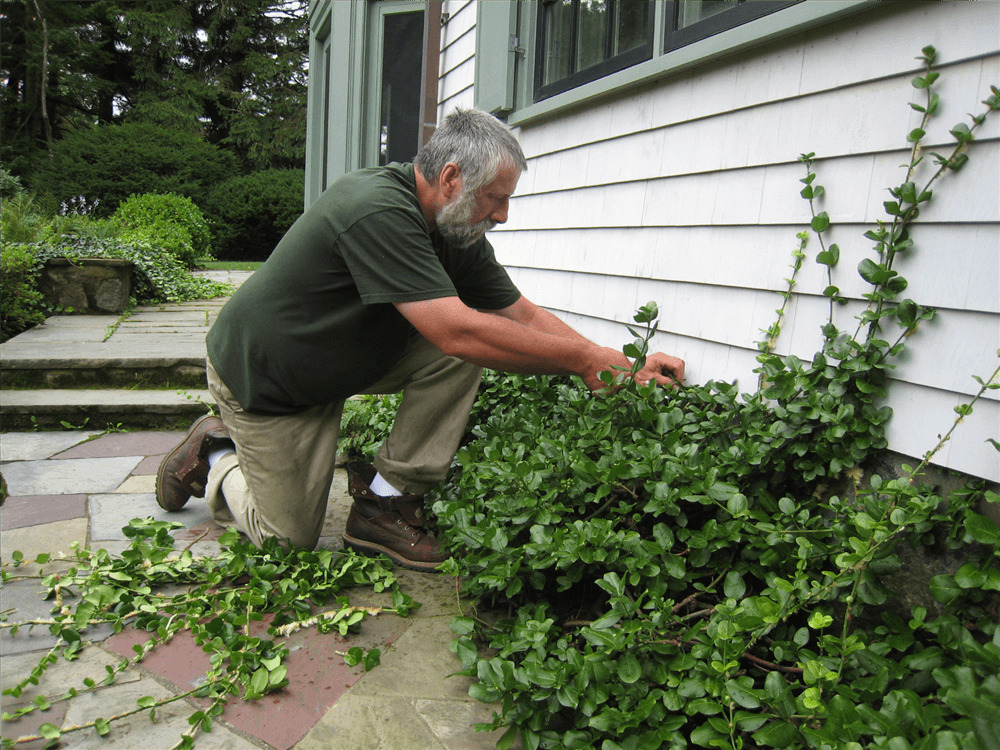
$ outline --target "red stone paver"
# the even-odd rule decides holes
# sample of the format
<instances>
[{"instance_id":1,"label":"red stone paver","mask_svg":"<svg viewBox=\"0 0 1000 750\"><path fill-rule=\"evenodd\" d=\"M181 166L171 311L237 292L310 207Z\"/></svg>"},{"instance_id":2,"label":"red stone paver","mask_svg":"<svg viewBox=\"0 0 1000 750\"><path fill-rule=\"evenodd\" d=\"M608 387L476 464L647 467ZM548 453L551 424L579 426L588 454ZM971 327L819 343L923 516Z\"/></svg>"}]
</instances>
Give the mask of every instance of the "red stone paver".
<instances>
[{"instance_id":1,"label":"red stone paver","mask_svg":"<svg viewBox=\"0 0 1000 750\"><path fill-rule=\"evenodd\" d=\"M169 432L139 431L141 432L115 433L107 434L96 439L79 444L53 457L59 459L128 456L149 456L166 454L176 446L183 438L183 434L175 431Z\"/></svg>"},{"instance_id":2,"label":"red stone paver","mask_svg":"<svg viewBox=\"0 0 1000 750\"><path fill-rule=\"evenodd\" d=\"M132 476L150 476L156 474L165 454L161 455L149 456L141 461L132 472Z\"/></svg>"},{"instance_id":3,"label":"red stone paver","mask_svg":"<svg viewBox=\"0 0 1000 750\"><path fill-rule=\"evenodd\" d=\"M10 496L4 502L2 512L0 512L0 530L7 530L84 517L87 513L86 503L87 495L83 494L62 495Z\"/></svg>"},{"instance_id":4,"label":"red stone paver","mask_svg":"<svg viewBox=\"0 0 1000 750\"><path fill-rule=\"evenodd\" d=\"M259 739L280 750L290 750L364 674L362 666L348 667L338 652L357 645L366 650L377 647L384 652L409 627L409 622L390 614L366 619L359 633L342 637L336 634L321 634L314 628L300 629L283 641L290 651L284 661L290 683L280 691L268 694L258 701L247 702L234 695L220 718L231 726ZM142 666L170 682L182 691L189 690L202 682L209 667L209 656L196 645L188 632L184 631L169 642L154 649L142 662ZM134 656L133 645L146 642L150 634L130 628L106 640L106 645L113 651L127 658ZM266 622L253 623L251 631L266 639ZM208 701L198 701L207 707Z\"/></svg>"}]
</instances>

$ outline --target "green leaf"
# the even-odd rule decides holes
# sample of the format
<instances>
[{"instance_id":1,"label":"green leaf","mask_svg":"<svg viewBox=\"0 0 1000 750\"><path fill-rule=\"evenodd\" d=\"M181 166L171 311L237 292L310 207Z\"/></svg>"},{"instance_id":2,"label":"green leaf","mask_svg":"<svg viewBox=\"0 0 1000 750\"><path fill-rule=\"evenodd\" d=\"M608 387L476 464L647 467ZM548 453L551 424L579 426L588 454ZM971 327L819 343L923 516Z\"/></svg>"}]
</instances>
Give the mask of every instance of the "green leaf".
<instances>
[{"instance_id":1,"label":"green leaf","mask_svg":"<svg viewBox=\"0 0 1000 750\"><path fill-rule=\"evenodd\" d=\"M38 732L43 738L51 740L60 738L62 734L61 730L52 723L44 723L38 727Z\"/></svg>"},{"instance_id":2,"label":"green leaf","mask_svg":"<svg viewBox=\"0 0 1000 750\"><path fill-rule=\"evenodd\" d=\"M817 254L816 261L819 264L831 267L835 266L839 261L840 257L840 250L838 245L834 243L827 249Z\"/></svg>"},{"instance_id":3,"label":"green leaf","mask_svg":"<svg viewBox=\"0 0 1000 750\"><path fill-rule=\"evenodd\" d=\"M884 266L877 264L870 259L866 258L861 261L858 266L858 272L864 280L874 285L878 285L881 281L884 270Z\"/></svg>"},{"instance_id":4,"label":"green leaf","mask_svg":"<svg viewBox=\"0 0 1000 750\"><path fill-rule=\"evenodd\" d=\"M285 680L287 675L287 669L285 665L280 665L268 672L268 687L271 688L277 686Z\"/></svg>"},{"instance_id":5,"label":"green leaf","mask_svg":"<svg viewBox=\"0 0 1000 750\"><path fill-rule=\"evenodd\" d=\"M620 679L627 684L634 684L641 676L642 672L642 668L638 660L634 654L630 652L618 660L618 674Z\"/></svg>"},{"instance_id":6,"label":"green leaf","mask_svg":"<svg viewBox=\"0 0 1000 750\"><path fill-rule=\"evenodd\" d=\"M954 575L954 579L957 585L963 589L978 588L986 581L986 572L972 563L962 565Z\"/></svg>"},{"instance_id":7,"label":"green leaf","mask_svg":"<svg viewBox=\"0 0 1000 750\"><path fill-rule=\"evenodd\" d=\"M691 741L696 744L703 747L720 747L719 740L725 739L725 735L719 732L707 724L703 724L692 730L689 736Z\"/></svg>"},{"instance_id":8,"label":"green leaf","mask_svg":"<svg viewBox=\"0 0 1000 750\"><path fill-rule=\"evenodd\" d=\"M964 527L967 534L975 541L983 544L992 545L1000 542L1000 529L995 522L979 514L971 513L964 519Z\"/></svg>"},{"instance_id":9,"label":"green leaf","mask_svg":"<svg viewBox=\"0 0 1000 750\"><path fill-rule=\"evenodd\" d=\"M959 143L966 143L973 140L973 136L967 124L959 123L949 131Z\"/></svg>"},{"instance_id":10,"label":"green leaf","mask_svg":"<svg viewBox=\"0 0 1000 750\"><path fill-rule=\"evenodd\" d=\"M724 592L726 597L730 598L739 599L743 597L746 591L746 585L741 574L736 571L730 571L726 576L724 584Z\"/></svg>"},{"instance_id":11,"label":"green leaf","mask_svg":"<svg viewBox=\"0 0 1000 750\"><path fill-rule=\"evenodd\" d=\"M729 498L727 505L727 509L731 515L738 518L741 517L745 517L748 513L748 501L745 495L738 493Z\"/></svg>"},{"instance_id":12,"label":"green leaf","mask_svg":"<svg viewBox=\"0 0 1000 750\"><path fill-rule=\"evenodd\" d=\"M905 299L898 306L896 312L897 321L905 328L909 328L915 325L919 311L918 305L911 299Z\"/></svg>"},{"instance_id":13,"label":"green leaf","mask_svg":"<svg viewBox=\"0 0 1000 750\"><path fill-rule=\"evenodd\" d=\"M755 742L761 745L769 747L778 747L801 746L801 737L796 727L785 721L773 720L752 735Z\"/></svg>"},{"instance_id":14,"label":"green leaf","mask_svg":"<svg viewBox=\"0 0 1000 750\"><path fill-rule=\"evenodd\" d=\"M509 750L514 744L517 738L518 728L515 726L510 726L497 742L496 745L497 750Z\"/></svg>"},{"instance_id":15,"label":"green leaf","mask_svg":"<svg viewBox=\"0 0 1000 750\"><path fill-rule=\"evenodd\" d=\"M726 682L726 687L729 694L735 703L744 708L750 709L759 708L762 704L758 696L759 692L748 687L735 680L731 679Z\"/></svg>"},{"instance_id":16,"label":"green leaf","mask_svg":"<svg viewBox=\"0 0 1000 750\"><path fill-rule=\"evenodd\" d=\"M821 233L828 229L831 223L827 212L822 212L813 217L811 223L811 227L816 233Z\"/></svg>"},{"instance_id":17,"label":"green leaf","mask_svg":"<svg viewBox=\"0 0 1000 750\"><path fill-rule=\"evenodd\" d=\"M930 582L930 590L933 597L938 601L946 605L950 604L960 597L962 593L961 589L957 584L954 576L948 575L937 575L932 578Z\"/></svg>"},{"instance_id":18,"label":"green leaf","mask_svg":"<svg viewBox=\"0 0 1000 750\"><path fill-rule=\"evenodd\" d=\"M923 138L927 134L924 130L920 128L914 128L907 136L907 141L913 143L917 142Z\"/></svg>"},{"instance_id":19,"label":"green leaf","mask_svg":"<svg viewBox=\"0 0 1000 750\"><path fill-rule=\"evenodd\" d=\"M833 618L826 614L816 611L811 613L808 619L808 623L809 627L816 630L825 628L833 623Z\"/></svg>"}]
</instances>

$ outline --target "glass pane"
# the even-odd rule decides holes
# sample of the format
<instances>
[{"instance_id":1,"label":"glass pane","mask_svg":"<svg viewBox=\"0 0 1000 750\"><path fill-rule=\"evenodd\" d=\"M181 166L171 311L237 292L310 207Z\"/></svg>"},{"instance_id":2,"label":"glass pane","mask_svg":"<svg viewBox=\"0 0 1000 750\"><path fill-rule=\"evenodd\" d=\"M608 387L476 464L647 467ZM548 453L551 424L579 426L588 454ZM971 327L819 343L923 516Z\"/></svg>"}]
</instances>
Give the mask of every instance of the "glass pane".
<instances>
[{"instance_id":1,"label":"glass pane","mask_svg":"<svg viewBox=\"0 0 1000 750\"><path fill-rule=\"evenodd\" d=\"M406 162L411 161L417 152L420 132L419 118L423 33L423 11L386 14L383 31L383 60L381 90L381 119L379 133L379 164L384 165L392 161Z\"/></svg>"},{"instance_id":2,"label":"glass pane","mask_svg":"<svg viewBox=\"0 0 1000 750\"><path fill-rule=\"evenodd\" d=\"M572 28L572 0L558 0L546 4L544 10L544 41L543 84L548 84L570 75Z\"/></svg>"},{"instance_id":3,"label":"glass pane","mask_svg":"<svg viewBox=\"0 0 1000 750\"><path fill-rule=\"evenodd\" d=\"M649 37L649 10L650 2L642 2L635 0L617 0L617 17L614 32L612 51L612 55L617 55L633 48L641 46L647 42Z\"/></svg>"},{"instance_id":4,"label":"glass pane","mask_svg":"<svg viewBox=\"0 0 1000 750\"><path fill-rule=\"evenodd\" d=\"M579 13L579 28L578 47L576 61L576 71L583 70L605 60L608 9L606 0L580 0Z\"/></svg>"},{"instance_id":5,"label":"glass pane","mask_svg":"<svg viewBox=\"0 0 1000 750\"><path fill-rule=\"evenodd\" d=\"M679 4L677 29L681 29L736 6L739 0L682 0Z\"/></svg>"}]
</instances>

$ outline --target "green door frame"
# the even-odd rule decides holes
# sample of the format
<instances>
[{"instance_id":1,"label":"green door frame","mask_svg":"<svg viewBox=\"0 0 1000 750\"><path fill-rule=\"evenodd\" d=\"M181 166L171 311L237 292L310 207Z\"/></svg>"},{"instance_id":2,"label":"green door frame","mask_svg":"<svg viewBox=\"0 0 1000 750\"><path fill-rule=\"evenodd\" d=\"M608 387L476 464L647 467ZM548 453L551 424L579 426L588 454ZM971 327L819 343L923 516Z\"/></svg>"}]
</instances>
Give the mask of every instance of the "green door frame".
<instances>
[{"instance_id":1,"label":"green door frame","mask_svg":"<svg viewBox=\"0 0 1000 750\"><path fill-rule=\"evenodd\" d=\"M341 176L356 169L378 164L378 130L380 99L376 94L378 87L370 85L374 72L380 73L382 45L380 20L387 13L423 10L425 14L422 95L421 144L432 131L436 120L437 78L439 49L437 28L429 28L428 24L440 24L440 3L435 0L423 3L401 0L311 0L309 14L311 30L306 153L305 207L311 205L328 186Z\"/></svg>"}]
</instances>

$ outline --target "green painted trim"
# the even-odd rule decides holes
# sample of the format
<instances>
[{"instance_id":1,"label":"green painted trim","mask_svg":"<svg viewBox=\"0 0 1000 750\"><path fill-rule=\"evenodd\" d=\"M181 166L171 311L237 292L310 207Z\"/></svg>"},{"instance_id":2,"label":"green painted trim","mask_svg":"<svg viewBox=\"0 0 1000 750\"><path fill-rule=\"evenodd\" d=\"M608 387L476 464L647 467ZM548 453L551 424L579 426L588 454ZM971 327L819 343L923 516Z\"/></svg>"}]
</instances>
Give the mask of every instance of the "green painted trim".
<instances>
[{"instance_id":1,"label":"green painted trim","mask_svg":"<svg viewBox=\"0 0 1000 750\"><path fill-rule=\"evenodd\" d=\"M516 52L512 47L512 38L516 36L517 3L510 0L493 0L477 3L477 29L490 29L490 34L476 34L474 93L474 105L479 109L503 116L510 112L514 105L514 91ZM519 40L516 46L525 47Z\"/></svg>"},{"instance_id":2,"label":"green painted trim","mask_svg":"<svg viewBox=\"0 0 1000 750\"><path fill-rule=\"evenodd\" d=\"M521 46L526 49L517 73L517 107L507 119L511 126L527 124L603 98L626 89L643 85L677 72L691 68L715 57L728 54L878 5L874 0L809 0L665 54L658 54L652 59L536 103L531 103L530 82L533 78L534 50L534 19L537 14L537 2L523 2L521 25ZM662 3L657 3L656 14L657 31L654 40L654 50L663 51L662 25L664 20Z\"/></svg>"},{"instance_id":3,"label":"green painted trim","mask_svg":"<svg viewBox=\"0 0 1000 750\"><path fill-rule=\"evenodd\" d=\"M315 31L310 33L309 111L307 119L306 206L311 205L322 192L324 117L328 118L327 141L325 145L327 184L362 165L361 140L364 91L364 43L367 19L366 0L316 0L310 8L310 25ZM330 49L329 67L331 83L326 114L319 107L323 100L323 87L326 71L322 65L323 50L328 42ZM316 34L328 29L330 33L322 39Z\"/></svg>"}]
</instances>

